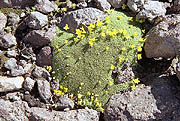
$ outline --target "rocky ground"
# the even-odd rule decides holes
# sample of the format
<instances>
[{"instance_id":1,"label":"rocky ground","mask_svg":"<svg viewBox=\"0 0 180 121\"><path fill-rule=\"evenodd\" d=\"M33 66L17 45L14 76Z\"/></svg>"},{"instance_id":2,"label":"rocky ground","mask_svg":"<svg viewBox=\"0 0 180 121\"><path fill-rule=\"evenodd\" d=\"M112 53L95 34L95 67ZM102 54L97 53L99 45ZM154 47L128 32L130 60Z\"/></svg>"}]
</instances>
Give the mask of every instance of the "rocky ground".
<instances>
[{"instance_id":1,"label":"rocky ground","mask_svg":"<svg viewBox=\"0 0 180 121\"><path fill-rule=\"evenodd\" d=\"M180 0L170 1L162 0L158 1L148 0L76 0L20 0L1 0L0 3L0 121L87 121L180 121L180 85L179 81L180 77L180 27ZM138 21L145 21L142 25L145 30L144 35L147 39L144 45L142 59L138 61L138 66L134 72L141 82L137 85L136 89L129 89L118 93L112 96L104 107L104 111L100 112L83 106L79 106L75 101L66 95L56 99L53 94L53 90L59 87L59 83L53 80L51 68L53 55L53 48L49 45L53 40L56 35L57 26L62 28L68 23L71 32L73 32L82 25L87 25L94 24L98 18L102 20L110 9L114 9L118 11L122 11L131 15Z\"/></svg>"}]
</instances>

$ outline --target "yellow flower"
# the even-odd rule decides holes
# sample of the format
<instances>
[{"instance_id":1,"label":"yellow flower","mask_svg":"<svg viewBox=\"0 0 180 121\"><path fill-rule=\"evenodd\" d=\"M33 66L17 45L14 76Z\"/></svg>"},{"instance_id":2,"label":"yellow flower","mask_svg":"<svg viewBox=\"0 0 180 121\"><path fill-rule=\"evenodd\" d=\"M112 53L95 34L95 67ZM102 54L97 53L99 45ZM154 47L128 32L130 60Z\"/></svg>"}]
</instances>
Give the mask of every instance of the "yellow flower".
<instances>
[{"instance_id":1,"label":"yellow flower","mask_svg":"<svg viewBox=\"0 0 180 121\"><path fill-rule=\"evenodd\" d=\"M137 84L141 81L137 78L132 80L134 81L133 82Z\"/></svg>"},{"instance_id":2,"label":"yellow flower","mask_svg":"<svg viewBox=\"0 0 180 121\"><path fill-rule=\"evenodd\" d=\"M67 44L68 40L64 40L65 44Z\"/></svg>"},{"instance_id":3,"label":"yellow flower","mask_svg":"<svg viewBox=\"0 0 180 121\"><path fill-rule=\"evenodd\" d=\"M64 89L65 94L68 90L68 88L64 88Z\"/></svg>"},{"instance_id":4,"label":"yellow flower","mask_svg":"<svg viewBox=\"0 0 180 121\"><path fill-rule=\"evenodd\" d=\"M120 57L119 59L119 63L120 62L124 61L124 58Z\"/></svg>"},{"instance_id":5,"label":"yellow flower","mask_svg":"<svg viewBox=\"0 0 180 121\"><path fill-rule=\"evenodd\" d=\"M138 52L140 52L142 51L142 47L140 46L138 46L138 50L137 48Z\"/></svg>"},{"instance_id":6,"label":"yellow flower","mask_svg":"<svg viewBox=\"0 0 180 121\"><path fill-rule=\"evenodd\" d=\"M95 28L95 24L90 24L90 26L93 30Z\"/></svg>"},{"instance_id":7,"label":"yellow flower","mask_svg":"<svg viewBox=\"0 0 180 121\"><path fill-rule=\"evenodd\" d=\"M108 16L104 18L107 20L109 20L110 17Z\"/></svg>"},{"instance_id":8,"label":"yellow flower","mask_svg":"<svg viewBox=\"0 0 180 121\"><path fill-rule=\"evenodd\" d=\"M105 49L107 52L109 49L108 45Z\"/></svg>"},{"instance_id":9,"label":"yellow flower","mask_svg":"<svg viewBox=\"0 0 180 121\"><path fill-rule=\"evenodd\" d=\"M120 19L124 16L119 16L116 18Z\"/></svg>"},{"instance_id":10,"label":"yellow flower","mask_svg":"<svg viewBox=\"0 0 180 121\"><path fill-rule=\"evenodd\" d=\"M142 55L141 54L137 54L137 56L138 60L142 59Z\"/></svg>"},{"instance_id":11,"label":"yellow flower","mask_svg":"<svg viewBox=\"0 0 180 121\"><path fill-rule=\"evenodd\" d=\"M62 95L62 91L58 90L58 94L61 95Z\"/></svg>"},{"instance_id":12,"label":"yellow flower","mask_svg":"<svg viewBox=\"0 0 180 121\"><path fill-rule=\"evenodd\" d=\"M135 32L133 33L133 37L135 37L139 34L136 32Z\"/></svg>"},{"instance_id":13,"label":"yellow flower","mask_svg":"<svg viewBox=\"0 0 180 121\"><path fill-rule=\"evenodd\" d=\"M72 72L68 72L66 75L68 76L72 74Z\"/></svg>"},{"instance_id":14,"label":"yellow flower","mask_svg":"<svg viewBox=\"0 0 180 121\"><path fill-rule=\"evenodd\" d=\"M97 97L100 96L96 94L93 96Z\"/></svg>"},{"instance_id":15,"label":"yellow flower","mask_svg":"<svg viewBox=\"0 0 180 121\"><path fill-rule=\"evenodd\" d=\"M59 52L62 50L60 49L56 50Z\"/></svg>"},{"instance_id":16,"label":"yellow flower","mask_svg":"<svg viewBox=\"0 0 180 121\"><path fill-rule=\"evenodd\" d=\"M128 39L131 37L128 35L126 35L125 38Z\"/></svg>"},{"instance_id":17,"label":"yellow flower","mask_svg":"<svg viewBox=\"0 0 180 121\"><path fill-rule=\"evenodd\" d=\"M63 87L64 86L60 85L60 89L63 89Z\"/></svg>"},{"instance_id":18,"label":"yellow flower","mask_svg":"<svg viewBox=\"0 0 180 121\"><path fill-rule=\"evenodd\" d=\"M54 91L54 94L57 94L58 92L58 90L56 88Z\"/></svg>"},{"instance_id":19,"label":"yellow flower","mask_svg":"<svg viewBox=\"0 0 180 121\"><path fill-rule=\"evenodd\" d=\"M112 81L110 81L108 82L109 86L111 86L115 83Z\"/></svg>"},{"instance_id":20,"label":"yellow flower","mask_svg":"<svg viewBox=\"0 0 180 121\"><path fill-rule=\"evenodd\" d=\"M103 32L101 32L101 36L104 37L107 35Z\"/></svg>"},{"instance_id":21,"label":"yellow flower","mask_svg":"<svg viewBox=\"0 0 180 121\"><path fill-rule=\"evenodd\" d=\"M66 32L69 28L67 23L64 28L65 31L66 29Z\"/></svg>"},{"instance_id":22,"label":"yellow flower","mask_svg":"<svg viewBox=\"0 0 180 121\"><path fill-rule=\"evenodd\" d=\"M79 36L81 36L82 31L80 29L76 29L76 34Z\"/></svg>"},{"instance_id":23,"label":"yellow flower","mask_svg":"<svg viewBox=\"0 0 180 121\"><path fill-rule=\"evenodd\" d=\"M80 99L82 98L82 95L81 94L77 94L77 98Z\"/></svg>"},{"instance_id":24,"label":"yellow flower","mask_svg":"<svg viewBox=\"0 0 180 121\"><path fill-rule=\"evenodd\" d=\"M139 42L145 42L147 38L143 39L144 38L140 38Z\"/></svg>"},{"instance_id":25,"label":"yellow flower","mask_svg":"<svg viewBox=\"0 0 180 121\"><path fill-rule=\"evenodd\" d=\"M89 38L90 41L94 42L95 41L95 37L93 38Z\"/></svg>"},{"instance_id":26,"label":"yellow flower","mask_svg":"<svg viewBox=\"0 0 180 121\"><path fill-rule=\"evenodd\" d=\"M78 42L80 40L78 38L74 38L74 42Z\"/></svg>"},{"instance_id":27,"label":"yellow flower","mask_svg":"<svg viewBox=\"0 0 180 121\"><path fill-rule=\"evenodd\" d=\"M128 33L127 32L126 30L123 30L123 34L124 36Z\"/></svg>"},{"instance_id":28,"label":"yellow flower","mask_svg":"<svg viewBox=\"0 0 180 121\"><path fill-rule=\"evenodd\" d=\"M102 30L103 32L106 28L107 30L107 26L102 26Z\"/></svg>"},{"instance_id":29,"label":"yellow flower","mask_svg":"<svg viewBox=\"0 0 180 121\"><path fill-rule=\"evenodd\" d=\"M127 49L124 47L120 50L125 51Z\"/></svg>"},{"instance_id":30,"label":"yellow flower","mask_svg":"<svg viewBox=\"0 0 180 121\"><path fill-rule=\"evenodd\" d=\"M56 45L56 49L60 48L58 47L60 46Z\"/></svg>"},{"instance_id":31,"label":"yellow flower","mask_svg":"<svg viewBox=\"0 0 180 121\"><path fill-rule=\"evenodd\" d=\"M64 92L62 92L61 95L62 97L64 94Z\"/></svg>"},{"instance_id":32,"label":"yellow flower","mask_svg":"<svg viewBox=\"0 0 180 121\"><path fill-rule=\"evenodd\" d=\"M126 10L126 5L124 3L122 6L123 11L125 8Z\"/></svg>"},{"instance_id":33,"label":"yellow flower","mask_svg":"<svg viewBox=\"0 0 180 121\"><path fill-rule=\"evenodd\" d=\"M125 31L122 29L120 29L119 32L122 33Z\"/></svg>"},{"instance_id":34,"label":"yellow flower","mask_svg":"<svg viewBox=\"0 0 180 121\"><path fill-rule=\"evenodd\" d=\"M111 70L112 70L116 67L114 65L111 65Z\"/></svg>"},{"instance_id":35,"label":"yellow flower","mask_svg":"<svg viewBox=\"0 0 180 121\"><path fill-rule=\"evenodd\" d=\"M85 34L86 32L83 27L83 25L80 29L83 31L81 32Z\"/></svg>"},{"instance_id":36,"label":"yellow flower","mask_svg":"<svg viewBox=\"0 0 180 121\"><path fill-rule=\"evenodd\" d=\"M89 92L87 92L87 95L90 96L92 94Z\"/></svg>"},{"instance_id":37,"label":"yellow flower","mask_svg":"<svg viewBox=\"0 0 180 121\"><path fill-rule=\"evenodd\" d=\"M90 48L91 47L93 47L93 41L89 41Z\"/></svg>"},{"instance_id":38,"label":"yellow flower","mask_svg":"<svg viewBox=\"0 0 180 121\"><path fill-rule=\"evenodd\" d=\"M143 28L142 33L145 33L145 29L144 30Z\"/></svg>"},{"instance_id":39,"label":"yellow flower","mask_svg":"<svg viewBox=\"0 0 180 121\"><path fill-rule=\"evenodd\" d=\"M102 82L100 81L98 81L98 84L102 84Z\"/></svg>"},{"instance_id":40,"label":"yellow flower","mask_svg":"<svg viewBox=\"0 0 180 121\"><path fill-rule=\"evenodd\" d=\"M141 23L145 22L145 20L141 20L143 19L139 20L139 23Z\"/></svg>"},{"instance_id":41,"label":"yellow flower","mask_svg":"<svg viewBox=\"0 0 180 121\"><path fill-rule=\"evenodd\" d=\"M98 101L97 97L94 101L96 104Z\"/></svg>"},{"instance_id":42,"label":"yellow flower","mask_svg":"<svg viewBox=\"0 0 180 121\"><path fill-rule=\"evenodd\" d=\"M72 99L73 99L73 94L69 95L69 98Z\"/></svg>"},{"instance_id":43,"label":"yellow flower","mask_svg":"<svg viewBox=\"0 0 180 121\"><path fill-rule=\"evenodd\" d=\"M130 49L131 47L131 49L135 48L135 47L134 43L133 45L131 45Z\"/></svg>"},{"instance_id":44,"label":"yellow flower","mask_svg":"<svg viewBox=\"0 0 180 121\"><path fill-rule=\"evenodd\" d=\"M134 85L130 87L133 89L136 89L136 86Z\"/></svg>"},{"instance_id":45,"label":"yellow flower","mask_svg":"<svg viewBox=\"0 0 180 121\"><path fill-rule=\"evenodd\" d=\"M77 102L78 105L82 105L82 100L81 100Z\"/></svg>"},{"instance_id":46,"label":"yellow flower","mask_svg":"<svg viewBox=\"0 0 180 121\"><path fill-rule=\"evenodd\" d=\"M100 110L103 114L104 113L104 109L101 107L100 106Z\"/></svg>"},{"instance_id":47,"label":"yellow flower","mask_svg":"<svg viewBox=\"0 0 180 121\"><path fill-rule=\"evenodd\" d=\"M132 22L133 22L133 17L129 17L128 20Z\"/></svg>"},{"instance_id":48,"label":"yellow flower","mask_svg":"<svg viewBox=\"0 0 180 121\"><path fill-rule=\"evenodd\" d=\"M91 96L91 101L95 100L94 99L94 96Z\"/></svg>"},{"instance_id":49,"label":"yellow flower","mask_svg":"<svg viewBox=\"0 0 180 121\"><path fill-rule=\"evenodd\" d=\"M98 19L96 24L97 26L98 27L102 25L102 21L101 21Z\"/></svg>"},{"instance_id":50,"label":"yellow flower","mask_svg":"<svg viewBox=\"0 0 180 121\"><path fill-rule=\"evenodd\" d=\"M128 58L126 58L125 61L128 61Z\"/></svg>"},{"instance_id":51,"label":"yellow flower","mask_svg":"<svg viewBox=\"0 0 180 121\"><path fill-rule=\"evenodd\" d=\"M107 25L108 24L112 22L110 20L106 20Z\"/></svg>"},{"instance_id":52,"label":"yellow flower","mask_svg":"<svg viewBox=\"0 0 180 121\"><path fill-rule=\"evenodd\" d=\"M85 84L82 82L79 84L82 86Z\"/></svg>"},{"instance_id":53,"label":"yellow flower","mask_svg":"<svg viewBox=\"0 0 180 121\"><path fill-rule=\"evenodd\" d=\"M83 88L79 87L80 90Z\"/></svg>"}]
</instances>

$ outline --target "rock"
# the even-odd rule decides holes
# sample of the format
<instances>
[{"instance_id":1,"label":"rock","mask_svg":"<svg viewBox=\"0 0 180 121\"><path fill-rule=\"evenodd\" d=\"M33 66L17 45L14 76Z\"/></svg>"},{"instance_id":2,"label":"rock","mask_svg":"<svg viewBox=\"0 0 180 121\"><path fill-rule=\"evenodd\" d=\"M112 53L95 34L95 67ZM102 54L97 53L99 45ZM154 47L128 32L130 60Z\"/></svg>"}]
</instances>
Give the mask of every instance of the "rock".
<instances>
[{"instance_id":1,"label":"rock","mask_svg":"<svg viewBox=\"0 0 180 121\"><path fill-rule=\"evenodd\" d=\"M28 117L27 119L25 112L26 113L25 111L29 109L28 104L26 102L22 101L16 101L14 102L6 101L2 99L0 99L0 121L29 121Z\"/></svg>"},{"instance_id":2,"label":"rock","mask_svg":"<svg viewBox=\"0 0 180 121\"><path fill-rule=\"evenodd\" d=\"M144 4L144 0L128 0L127 5L129 8L130 9L135 13L138 13L141 9Z\"/></svg>"},{"instance_id":3,"label":"rock","mask_svg":"<svg viewBox=\"0 0 180 121\"><path fill-rule=\"evenodd\" d=\"M180 106L178 100L175 95L175 89L174 91L176 85L172 85L173 80L168 77L157 77L153 80L152 81L152 77L150 77L148 82L145 84L149 86L146 86L143 84L138 85L136 89L131 91L119 93L112 96L107 105L107 109L105 109L105 112L104 117L105 121L112 121L119 120L117 121L124 120L122 121L138 120L143 121L160 120L169 120L169 121L177 114L171 113L179 110L178 106L179 107Z\"/></svg>"},{"instance_id":4,"label":"rock","mask_svg":"<svg viewBox=\"0 0 180 121\"><path fill-rule=\"evenodd\" d=\"M26 78L23 84L23 87L27 90L31 92L31 91L33 88L36 81L30 78L31 77L26 77Z\"/></svg>"},{"instance_id":5,"label":"rock","mask_svg":"<svg viewBox=\"0 0 180 121\"><path fill-rule=\"evenodd\" d=\"M124 3L125 5L126 0L108 0L109 3L115 8L121 8Z\"/></svg>"},{"instance_id":6,"label":"rock","mask_svg":"<svg viewBox=\"0 0 180 121\"><path fill-rule=\"evenodd\" d=\"M63 110L67 108L72 109L74 108L74 103L71 99L66 96L61 96L59 99L58 104L56 109L59 110Z\"/></svg>"},{"instance_id":7,"label":"rock","mask_svg":"<svg viewBox=\"0 0 180 121\"><path fill-rule=\"evenodd\" d=\"M3 29L6 25L7 21L7 17L2 13L0 13L0 31L3 30Z\"/></svg>"},{"instance_id":8,"label":"rock","mask_svg":"<svg viewBox=\"0 0 180 121\"><path fill-rule=\"evenodd\" d=\"M167 15L164 20L157 25L152 28L147 34L146 36L147 40L146 40L144 48L146 56L149 58L160 57L168 58L173 57L180 54L180 35L180 28L179 30L180 24L180 15Z\"/></svg>"},{"instance_id":9,"label":"rock","mask_svg":"<svg viewBox=\"0 0 180 121\"><path fill-rule=\"evenodd\" d=\"M7 53L7 57L16 57L17 55L17 54L16 50L8 50Z\"/></svg>"},{"instance_id":10,"label":"rock","mask_svg":"<svg viewBox=\"0 0 180 121\"><path fill-rule=\"evenodd\" d=\"M39 11L46 14L47 13L51 12L57 9L59 7L53 2L48 1L50 0L37 0L38 5L37 3L35 6L35 8Z\"/></svg>"},{"instance_id":11,"label":"rock","mask_svg":"<svg viewBox=\"0 0 180 121\"><path fill-rule=\"evenodd\" d=\"M5 68L10 70L13 69L17 67L17 60L14 58L9 58L4 64L4 66Z\"/></svg>"},{"instance_id":12,"label":"rock","mask_svg":"<svg viewBox=\"0 0 180 121\"><path fill-rule=\"evenodd\" d=\"M147 19L151 22L153 22L153 19L160 16L165 16L166 12L166 8L164 4L164 3L157 1L149 1L145 2L145 3L142 10L136 15L136 20L145 19Z\"/></svg>"},{"instance_id":13,"label":"rock","mask_svg":"<svg viewBox=\"0 0 180 121\"><path fill-rule=\"evenodd\" d=\"M31 12L31 13L25 20L26 23L30 28L35 29L40 29L45 26L48 22L48 17L45 15L39 12L35 11L36 12Z\"/></svg>"},{"instance_id":14,"label":"rock","mask_svg":"<svg viewBox=\"0 0 180 121\"><path fill-rule=\"evenodd\" d=\"M21 50L21 54L20 55L26 59L36 60L36 56L32 48L33 47L26 47Z\"/></svg>"},{"instance_id":15,"label":"rock","mask_svg":"<svg viewBox=\"0 0 180 121\"><path fill-rule=\"evenodd\" d=\"M34 68L34 65L30 63L26 64L23 68L24 68L24 72L28 74L32 74L31 73Z\"/></svg>"},{"instance_id":16,"label":"rock","mask_svg":"<svg viewBox=\"0 0 180 121\"><path fill-rule=\"evenodd\" d=\"M172 13L180 14L180 1L178 0L174 0L174 4L172 6L169 11Z\"/></svg>"},{"instance_id":17,"label":"rock","mask_svg":"<svg viewBox=\"0 0 180 121\"><path fill-rule=\"evenodd\" d=\"M77 4L77 7L80 8L85 8L89 5L85 2L81 2Z\"/></svg>"},{"instance_id":18,"label":"rock","mask_svg":"<svg viewBox=\"0 0 180 121\"><path fill-rule=\"evenodd\" d=\"M43 121L41 120L50 121L59 121L57 120L66 121L99 121L99 113L97 111L90 109L85 109L71 110L66 112L52 111L48 111L47 109L43 108L32 107L29 114L30 114L29 116L29 120L36 121Z\"/></svg>"},{"instance_id":19,"label":"rock","mask_svg":"<svg viewBox=\"0 0 180 121\"><path fill-rule=\"evenodd\" d=\"M11 33L7 33L9 34L6 34L2 37L0 37L0 47L5 48L9 48L13 46L17 45L16 39Z\"/></svg>"},{"instance_id":20,"label":"rock","mask_svg":"<svg viewBox=\"0 0 180 121\"><path fill-rule=\"evenodd\" d=\"M16 14L12 12L11 11L8 15L8 20L7 24L11 26L13 26L17 25L20 20L20 17Z\"/></svg>"},{"instance_id":21,"label":"rock","mask_svg":"<svg viewBox=\"0 0 180 121\"><path fill-rule=\"evenodd\" d=\"M29 94L25 94L24 97L24 101L26 101L30 107L42 107L43 105L43 103L38 99L40 98L35 98L35 97ZM29 93L30 92L26 91L27 92Z\"/></svg>"},{"instance_id":22,"label":"rock","mask_svg":"<svg viewBox=\"0 0 180 121\"><path fill-rule=\"evenodd\" d=\"M46 80L37 80L38 90L40 96L43 101L47 103L49 102L52 95L50 89L50 85L48 81Z\"/></svg>"},{"instance_id":23,"label":"rock","mask_svg":"<svg viewBox=\"0 0 180 121\"><path fill-rule=\"evenodd\" d=\"M83 8L85 9L80 9L70 12L67 13L60 23L59 27L60 25L60 29L61 28L63 29L66 24L68 24L70 29L68 30L71 32L75 32L75 30L83 25L87 25L85 26L96 23L97 19L100 19L101 20L105 18L105 16L106 16L108 15L103 12L95 8Z\"/></svg>"},{"instance_id":24,"label":"rock","mask_svg":"<svg viewBox=\"0 0 180 121\"><path fill-rule=\"evenodd\" d=\"M44 47L43 47L37 55L37 60L36 61L37 65L41 66L45 66L53 64L52 63L52 52L51 47L47 46L46 46Z\"/></svg>"},{"instance_id":25,"label":"rock","mask_svg":"<svg viewBox=\"0 0 180 121\"><path fill-rule=\"evenodd\" d=\"M36 78L43 78L48 79L50 76L49 72L45 69L41 67L36 66L33 70L32 73L32 75Z\"/></svg>"},{"instance_id":26,"label":"rock","mask_svg":"<svg viewBox=\"0 0 180 121\"><path fill-rule=\"evenodd\" d=\"M50 28L46 31L44 30L34 30L27 34L23 40L24 43L29 44L34 48L38 48L46 45L51 42L56 34L56 28L54 27Z\"/></svg>"},{"instance_id":27,"label":"rock","mask_svg":"<svg viewBox=\"0 0 180 121\"><path fill-rule=\"evenodd\" d=\"M95 0L95 1L97 8L98 8L103 11L108 10L112 7L111 6L110 3L106 0Z\"/></svg>"},{"instance_id":28,"label":"rock","mask_svg":"<svg viewBox=\"0 0 180 121\"><path fill-rule=\"evenodd\" d=\"M6 96L6 98L12 101L21 101L21 98L19 92L14 92L12 93L8 93Z\"/></svg>"},{"instance_id":29,"label":"rock","mask_svg":"<svg viewBox=\"0 0 180 121\"><path fill-rule=\"evenodd\" d=\"M35 0L1 0L0 3L0 8L15 8L19 7L23 8L27 7L32 6L35 4Z\"/></svg>"},{"instance_id":30,"label":"rock","mask_svg":"<svg viewBox=\"0 0 180 121\"><path fill-rule=\"evenodd\" d=\"M11 70L11 74L9 75L14 76L21 76L25 74L23 67L18 65L16 68L12 68Z\"/></svg>"},{"instance_id":31,"label":"rock","mask_svg":"<svg viewBox=\"0 0 180 121\"><path fill-rule=\"evenodd\" d=\"M24 81L24 78L22 77L16 77L12 78L8 77L4 77L0 76L0 92L4 92L9 91L17 90L22 88L22 85Z\"/></svg>"}]
</instances>

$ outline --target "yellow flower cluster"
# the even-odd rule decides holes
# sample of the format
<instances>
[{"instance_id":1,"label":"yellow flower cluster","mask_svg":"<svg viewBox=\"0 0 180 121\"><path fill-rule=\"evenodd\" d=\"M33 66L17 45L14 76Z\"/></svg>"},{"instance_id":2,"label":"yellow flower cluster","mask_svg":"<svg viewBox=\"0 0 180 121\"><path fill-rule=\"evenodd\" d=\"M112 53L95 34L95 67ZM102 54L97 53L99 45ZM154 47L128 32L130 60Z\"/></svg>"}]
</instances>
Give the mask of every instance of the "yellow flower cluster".
<instances>
[{"instance_id":1,"label":"yellow flower cluster","mask_svg":"<svg viewBox=\"0 0 180 121\"><path fill-rule=\"evenodd\" d=\"M66 93L68 92L68 88L66 88L61 85L60 84L60 88L59 86L60 90L55 89L54 92L55 95L58 96L62 96Z\"/></svg>"},{"instance_id":2,"label":"yellow flower cluster","mask_svg":"<svg viewBox=\"0 0 180 121\"><path fill-rule=\"evenodd\" d=\"M137 84L141 81L137 78L135 79L133 79L133 85L131 87L132 89L136 89L136 84Z\"/></svg>"},{"instance_id":3,"label":"yellow flower cluster","mask_svg":"<svg viewBox=\"0 0 180 121\"><path fill-rule=\"evenodd\" d=\"M95 36L94 38L89 38L89 43L90 47L93 47L93 44L95 40Z\"/></svg>"}]
</instances>

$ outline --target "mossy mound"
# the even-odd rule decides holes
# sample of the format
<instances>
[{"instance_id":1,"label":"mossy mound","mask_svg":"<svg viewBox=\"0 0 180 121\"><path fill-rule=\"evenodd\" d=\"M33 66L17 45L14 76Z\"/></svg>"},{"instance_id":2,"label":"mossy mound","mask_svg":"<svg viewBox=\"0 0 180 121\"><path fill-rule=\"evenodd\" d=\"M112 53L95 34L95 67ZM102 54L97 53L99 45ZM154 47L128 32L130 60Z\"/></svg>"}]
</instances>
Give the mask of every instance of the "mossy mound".
<instances>
[{"instance_id":1,"label":"mossy mound","mask_svg":"<svg viewBox=\"0 0 180 121\"><path fill-rule=\"evenodd\" d=\"M58 79L61 85L68 88L68 92L75 94L81 94L85 96L88 91L95 94L99 95L98 99L102 104L102 105L106 103L112 94L116 93L122 90L129 88L129 82L120 84L115 84L111 86L109 85L109 81L113 82L113 79L111 77L112 70L114 66L119 68L117 69L121 69L124 64L128 62L131 66L136 65L137 61L137 47L143 45L139 41L141 37L141 30L138 23L132 21L132 17L128 17L125 13L115 11L109 15L109 19L103 21L103 23L100 28L96 26L95 30L91 33L86 33L85 37L77 42L74 42L75 34L68 33L64 31L58 29L58 33L50 45L54 48L53 55L53 69L55 73L52 75L57 79ZM93 42L93 46L91 47L88 40L93 38L97 39ZM101 36L102 32L106 33L106 37ZM103 26L108 28L102 31ZM125 59L120 63L120 58ZM105 23L110 20L108 24ZM112 35L107 33L116 34ZM133 44L136 47L132 47Z\"/></svg>"}]
</instances>

